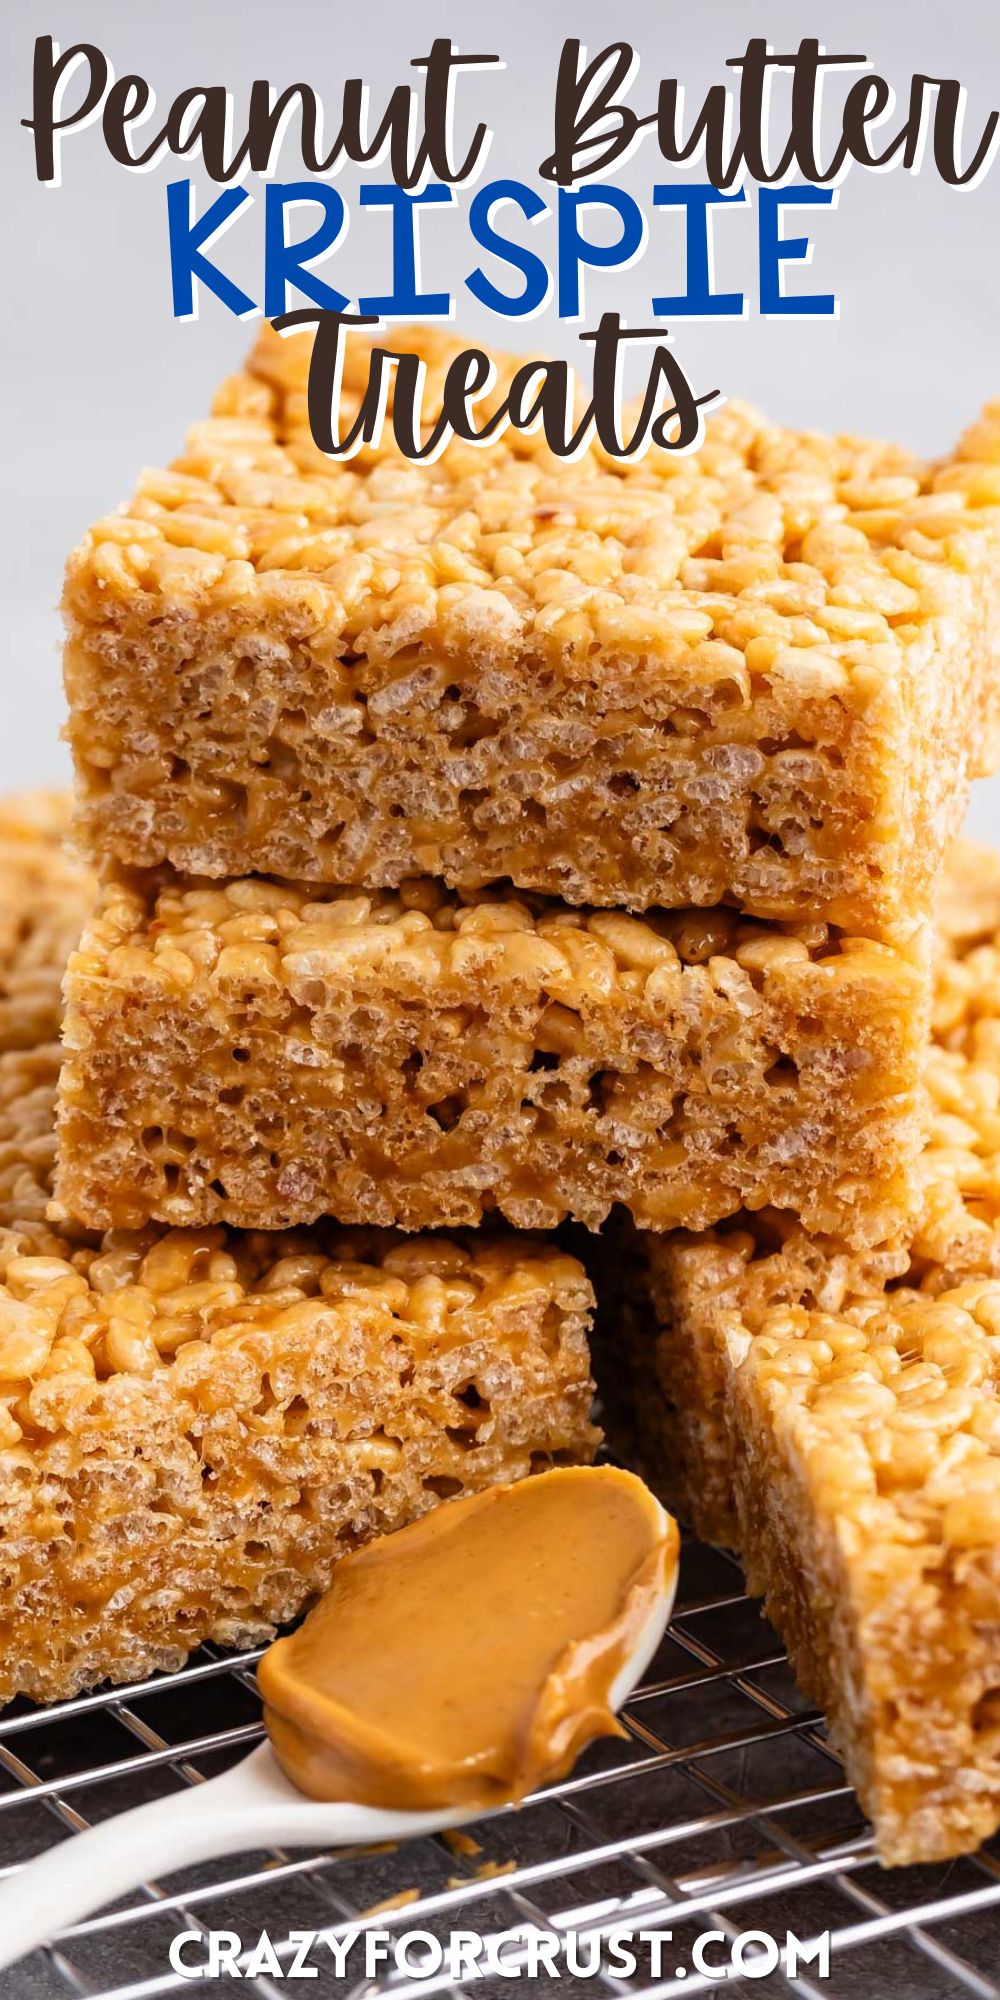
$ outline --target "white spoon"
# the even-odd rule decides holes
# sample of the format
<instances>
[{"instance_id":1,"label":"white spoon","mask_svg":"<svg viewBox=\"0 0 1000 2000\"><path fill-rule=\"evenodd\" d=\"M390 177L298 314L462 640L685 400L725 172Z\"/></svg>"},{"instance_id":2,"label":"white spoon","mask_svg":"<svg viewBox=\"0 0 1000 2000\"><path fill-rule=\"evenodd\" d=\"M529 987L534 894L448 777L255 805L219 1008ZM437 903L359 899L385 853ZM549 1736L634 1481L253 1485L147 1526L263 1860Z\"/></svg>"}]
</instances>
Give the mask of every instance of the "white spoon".
<instances>
[{"instance_id":1,"label":"white spoon","mask_svg":"<svg viewBox=\"0 0 1000 2000\"><path fill-rule=\"evenodd\" d=\"M284 1776L267 1741L231 1771L192 1788L133 1809L64 1841L20 1870L0 1887L0 1970L134 1887L177 1869L223 1855L276 1846L340 1847L401 1840L450 1828L487 1816L481 1805L413 1812L369 1808L350 1803L318 1803L308 1799ZM611 1685L610 1707L617 1712L632 1693L655 1654L671 1612L677 1580L675 1565L650 1609L633 1650Z\"/></svg>"}]
</instances>

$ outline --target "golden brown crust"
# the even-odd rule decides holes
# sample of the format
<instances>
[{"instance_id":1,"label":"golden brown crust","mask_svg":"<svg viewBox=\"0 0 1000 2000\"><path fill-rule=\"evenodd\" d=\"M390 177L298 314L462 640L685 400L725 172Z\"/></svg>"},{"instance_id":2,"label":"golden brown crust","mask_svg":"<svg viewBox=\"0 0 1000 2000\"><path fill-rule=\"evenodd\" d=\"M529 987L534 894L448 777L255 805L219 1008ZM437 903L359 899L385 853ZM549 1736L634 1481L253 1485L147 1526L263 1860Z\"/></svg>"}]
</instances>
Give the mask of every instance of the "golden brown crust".
<instances>
[{"instance_id":1,"label":"golden brown crust","mask_svg":"<svg viewBox=\"0 0 1000 2000\"><path fill-rule=\"evenodd\" d=\"M887 1861L928 1860L974 1847L1000 1824L997 1688L1000 1683L1000 890L1000 862L980 848L958 846L940 902L934 1037L928 1068L933 1123L918 1170L918 1208L906 1241L857 1255L836 1239L815 1240L780 1216L748 1217L703 1237L643 1238L627 1365L637 1378L652 1361L666 1418L657 1448L654 1401L645 1396L643 1445L668 1493L709 1536L740 1547L751 1587L763 1594L803 1684L825 1706ZM654 1338L641 1341L641 1311L658 1323Z\"/></svg>"},{"instance_id":2,"label":"golden brown crust","mask_svg":"<svg viewBox=\"0 0 1000 2000\"><path fill-rule=\"evenodd\" d=\"M325 1585L337 1555L366 1537L398 1526L448 1494L523 1475L553 1460L589 1459L598 1439L588 1417L591 1390L586 1331L592 1294L579 1263L532 1238L412 1239L329 1228L276 1236L173 1230L100 1238L48 1218L58 1044L30 1039L57 1030L61 957L79 926L90 888L85 872L58 853L54 833L0 811L3 918L0 922L0 1400L0 1701L20 1692L49 1700L107 1676L125 1680L177 1663L205 1637L236 1644L261 1639Z\"/></svg>"},{"instance_id":3,"label":"golden brown crust","mask_svg":"<svg viewBox=\"0 0 1000 2000\"><path fill-rule=\"evenodd\" d=\"M703 449L680 460L655 450L627 470L594 447L567 473L536 438L511 437L485 452L453 443L433 467L410 466L391 446L336 464L316 452L305 417L308 341L267 333L170 471L145 473L129 509L97 524L68 564L66 667L84 839L119 862L223 877L258 869L310 879L385 886L427 872L471 892L500 877L574 902L635 908L733 902L766 918L815 917L888 939L907 934L927 909L936 866L961 817L969 775L992 766L1000 744L1000 405L990 409L948 462L933 468L885 444L785 431L738 404L713 417ZM453 345L426 329L410 337L427 357L430 413ZM362 389L363 355L348 369L347 400ZM499 356L498 395L514 364Z\"/></svg>"},{"instance_id":4,"label":"golden brown crust","mask_svg":"<svg viewBox=\"0 0 1000 2000\"><path fill-rule=\"evenodd\" d=\"M569 1214L594 1229L618 1201L651 1228L702 1227L741 1207L775 1203L863 1242L900 1222L921 1130L919 1076L931 980L919 940L908 952L841 936L825 926L767 926L725 910L631 918L498 895L467 904L429 881L364 896L253 878L217 885L170 879L158 884L109 882L67 976L66 1062L61 1085L59 1194L68 1211L97 1226L135 1226L149 1219L273 1228L322 1215L413 1228L474 1225L493 1207L518 1227L552 1226Z\"/></svg>"}]
</instances>

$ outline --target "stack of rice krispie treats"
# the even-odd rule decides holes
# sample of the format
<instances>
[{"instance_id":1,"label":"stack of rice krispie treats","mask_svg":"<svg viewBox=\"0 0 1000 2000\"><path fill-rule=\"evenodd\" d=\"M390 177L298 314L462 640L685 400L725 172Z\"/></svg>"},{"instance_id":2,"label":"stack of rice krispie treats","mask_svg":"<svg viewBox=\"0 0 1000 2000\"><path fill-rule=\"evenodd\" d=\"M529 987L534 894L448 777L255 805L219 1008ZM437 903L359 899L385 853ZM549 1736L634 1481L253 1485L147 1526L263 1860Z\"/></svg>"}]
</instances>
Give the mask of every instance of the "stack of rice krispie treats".
<instances>
[{"instance_id":1,"label":"stack of rice krispie treats","mask_svg":"<svg viewBox=\"0 0 1000 2000\"><path fill-rule=\"evenodd\" d=\"M365 1539L400 1526L440 1499L594 1454L587 1334L593 1295L581 1266L551 1241L498 1232L489 1242L319 1226L274 1234L149 1226L140 1232L90 1230L52 1207L62 977L96 889L86 870L63 853L64 803L42 796L0 808L0 1520L0 1702L22 1692L49 1701L108 1677L122 1681L178 1666L203 1639L254 1645L327 1586L335 1559Z\"/></svg>"},{"instance_id":2,"label":"stack of rice krispie treats","mask_svg":"<svg viewBox=\"0 0 1000 2000\"><path fill-rule=\"evenodd\" d=\"M947 1179L964 1117L964 1071L940 1169L936 1070L925 1078L935 980L970 966L999 913L969 859L949 862L952 903L978 914L932 926L933 897L974 778L1000 760L1000 410L935 466L886 445L787 432L729 405L694 456L554 463L538 435L411 465L389 441L342 464L321 457L307 428L308 339L267 334L169 472L146 473L129 508L95 526L69 565L67 673L80 843L100 878L67 978L54 1228L91 1324L94 1263L147 1365L114 1389L144 1421L154 1383L178 1448L191 1370L209 1397L197 1548L183 1647L222 1625L235 1590L241 1631L290 1615L345 1545L469 1484L590 1452L587 1277L550 1232L570 1220L595 1233L592 1263L608 1294L598 1348L605 1401L657 1485L746 1555L805 1680L822 1691L887 1858L958 1851L1000 1820L1000 1618L985 1583L1000 1546L987 1491L1000 1448L982 1200ZM108 1498L109 1336L83 1342L96 1365L89 1469L75 1505L105 1493L105 1581L128 1538ZM164 1335L172 1283L226 1293L204 1326ZM906 1658L870 1627L891 1583L924 1635ZM298 1368L268 1360L271 1295L293 1289ZM275 1485L270 1530L225 1527L242 1486ZM421 332L428 416L452 347ZM924 1454L879 1456L899 1402ZM937 1368L954 1421L916 1423ZM795 1272L757 1314L762 1258ZM932 1260L918 1262L932 1179L940 1197ZM951 1269L959 1209L981 1265ZM975 1634L958 1697L952 1665L961 1618ZM926 1747L924 1772L906 1772L903 1718ZM839 1500L842 1460L871 1497ZM177 1473L165 1542L190 1502ZM118 1611L107 1612L84 1671L93 1672ZM240 1398L216 1355L240 1353ZM156 1513L157 1443L142 1444ZM294 1548L297 1508L315 1531Z\"/></svg>"}]
</instances>

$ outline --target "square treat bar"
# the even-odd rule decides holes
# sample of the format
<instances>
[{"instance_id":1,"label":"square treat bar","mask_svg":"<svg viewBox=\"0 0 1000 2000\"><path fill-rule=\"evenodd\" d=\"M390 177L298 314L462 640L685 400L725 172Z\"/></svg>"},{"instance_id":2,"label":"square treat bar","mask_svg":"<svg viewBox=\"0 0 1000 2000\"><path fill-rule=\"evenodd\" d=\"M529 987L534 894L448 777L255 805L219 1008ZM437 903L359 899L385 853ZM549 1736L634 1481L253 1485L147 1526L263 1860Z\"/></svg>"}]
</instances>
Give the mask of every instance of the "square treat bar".
<instances>
[{"instance_id":1,"label":"square treat bar","mask_svg":"<svg viewBox=\"0 0 1000 2000\"><path fill-rule=\"evenodd\" d=\"M928 912L935 871L962 815L969 779L1000 756L1000 403L988 411L945 463L931 467L886 444L783 430L737 404L712 417L702 450L680 459L655 449L630 468L593 448L567 469L533 436L477 449L453 442L433 466L411 466L392 445L339 464L317 452L305 416L310 340L267 332L170 471L145 473L127 510L95 525L68 565L66 674L83 841L103 858L220 878L254 871L369 888L428 874L470 893L502 879L576 903L637 909L732 903L763 918L821 920L892 942ZM424 329L404 337L428 362L428 417L455 345ZM367 382L367 351L348 362L346 401ZM514 364L499 356L498 396Z\"/></svg>"},{"instance_id":2,"label":"square treat bar","mask_svg":"<svg viewBox=\"0 0 1000 2000\"><path fill-rule=\"evenodd\" d=\"M707 1536L740 1548L749 1581L786 1643L799 1681L824 1707L887 1862L930 1860L973 1848L1000 1825L1000 861L965 847L956 854L942 916L942 945L929 1080L934 1109L916 1220L905 1246L859 1257L776 1217L748 1218L704 1238L639 1238L628 1311L606 1328L608 1372L630 1378L632 1413L648 1475Z\"/></svg>"},{"instance_id":3,"label":"square treat bar","mask_svg":"<svg viewBox=\"0 0 1000 2000\"><path fill-rule=\"evenodd\" d=\"M569 1215L595 1229L618 1202L650 1228L703 1227L747 1205L792 1207L812 1224L871 1241L901 1219L922 1129L920 1076L931 984L926 943L895 949L813 926L768 926L724 910L636 918L499 895L467 903L430 881L365 896L254 878L218 885L169 878L159 884L109 883L68 970L58 1193L67 1210L94 1226L135 1227L149 1220L278 1228L322 1216L410 1228L475 1225L493 1208L517 1227L552 1227Z\"/></svg>"},{"instance_id":4,"label":"square treat bar","mask_svg":"<svg viewBox=\"0 0 1000 2000\"><path fill-rule=\"evenodd\" d=\"M580 1265L549 1243L498 1235L469 1242L323 1230L280 1236L158 1230L102 1239L48 1222L61 964L88 896L82 872L61 859L38 811L34 825L0 810L0 1693L53 1700L107 1677L123 1681L177 1666L205 1638L232 1645L258 1642L326 1586L338 1555L449 1497L560 1462L590 1459L600 1436L589 1423L591 1388L586 1333L592 1294Z\"/></svg>"}]
</instances>

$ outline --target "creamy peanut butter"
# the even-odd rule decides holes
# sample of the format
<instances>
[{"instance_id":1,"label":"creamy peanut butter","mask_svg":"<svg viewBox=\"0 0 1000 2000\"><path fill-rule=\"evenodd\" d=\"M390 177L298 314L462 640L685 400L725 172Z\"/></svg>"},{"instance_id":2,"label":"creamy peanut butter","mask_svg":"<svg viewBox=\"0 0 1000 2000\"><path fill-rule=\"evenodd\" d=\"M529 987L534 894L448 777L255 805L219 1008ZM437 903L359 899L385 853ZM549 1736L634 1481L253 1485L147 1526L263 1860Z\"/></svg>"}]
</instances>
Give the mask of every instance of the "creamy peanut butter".
<instances>
[{"instance_id":1,"label":"creamy peanut butter","mask_svg":"<svg viewBox=\"0 0 1000 2000\"><path fill-rule=\"evenodd\" d=\"M622 1733L612 1710L612 1691L659 1602L673 1591L678 1553L678 1530L637 1477L610 1467L562 1469L443 1505L414 1524L351 1555L337 1567L331 1587L298 1631L272 1645L258 1668L270 1741L287 1776L310 1797L408 1810L502 1804L566 1773L584 1746L598 1736Z\"/></svg>"}]
</instances>

